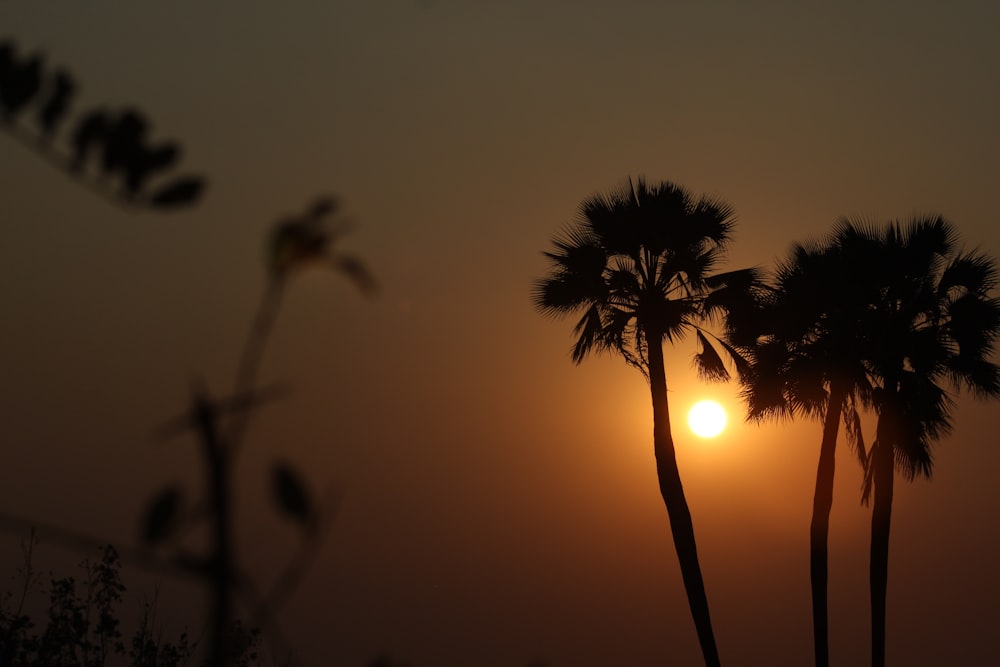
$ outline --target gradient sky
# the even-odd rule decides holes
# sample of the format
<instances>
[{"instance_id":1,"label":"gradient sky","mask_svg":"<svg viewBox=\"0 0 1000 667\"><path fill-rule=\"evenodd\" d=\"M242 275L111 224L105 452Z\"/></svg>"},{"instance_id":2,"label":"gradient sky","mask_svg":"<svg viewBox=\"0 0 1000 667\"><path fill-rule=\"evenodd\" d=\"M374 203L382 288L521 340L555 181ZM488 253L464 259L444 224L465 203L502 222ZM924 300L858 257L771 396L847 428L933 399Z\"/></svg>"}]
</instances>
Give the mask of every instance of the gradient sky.
<instances>
[{"instance_id":1,"label":"gradient sky","mask_svg":"<svg viewBox=\"0 0 1000 667\"><path fill-rule=\"evenodd\" d=\"M247 567L265 584L296 543L264 501L267 464L277 455L300 463L314 487L344 493L341 510L316 565L278 621L307 664L358 665L386 651L416 667L516 667L538 658L552 667L695 665L701 660L654 474L648 389L639 373L610 356L572 365L570 323L547 320L531 310L530 285L547 267L540 253L585 197L640 174L725 198L740 218L728 266L770 266L794 242L822 236L843 213L893 218L938 211L958 225L967 246L1000 254L995 192L1000 150L1000 10L994 2L728 2L385 0L342 2L183 2L0 2L0 35L72 69L83 87L78 106L135 104L153 117L156 136L183 141L186 168L207 174L212 185L201 205L176 214L124 213L73 183L7 135L0 135L3 200L0 297L0 509L132 543L139 511L151 491L168 481L201 482L193 440L153 444L152 429L184 408L192 377L225 392L263 283L261 245L268 226L325 192L339 194L356 229L343 246L368 258L385 289L369 303L333 273L307 272L292 284L262 369L262 380L292 385L293 396L256 414L239 472L242 552ZM680 467L692 512L720 653L726 666L808 665L812 651L808 572L808 527L820 433L818 423L744 426L735 387L700 384L690 366L693 339L668 352L668 378ZM1000 449L995 446L998 407L961 399L954 433L937 447L934 480L897 485L890 559L887 658L894 665L983 664L994 655L1000 591ZM831 657L838 667L862 664L868 655L867 510L859 507L860 469L841 442L831 533ZM686 431L681 415L706 396L726 403L735 425L707 445ZM199 589L162 580L171 628L199 624ZM0 566L13 574L18 537L0 535ZM147 581L128 569L125 583Z\"/></svg>"}]
</instances>

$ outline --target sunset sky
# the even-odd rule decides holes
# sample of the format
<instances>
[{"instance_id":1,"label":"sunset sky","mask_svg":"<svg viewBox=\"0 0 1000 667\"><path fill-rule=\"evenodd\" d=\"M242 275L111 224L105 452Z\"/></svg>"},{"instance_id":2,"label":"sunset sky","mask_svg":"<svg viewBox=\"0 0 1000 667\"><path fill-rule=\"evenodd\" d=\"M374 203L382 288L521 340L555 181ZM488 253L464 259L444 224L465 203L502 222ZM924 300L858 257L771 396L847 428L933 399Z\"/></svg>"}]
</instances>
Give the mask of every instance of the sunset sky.
<instances>
[{"instance_id":1,"label":"sunset sky","mask_svg":"<svg viewBox=\"0 0 1000 667\"><path fill-rule=\"evenodd\" d=\"M238 472L241 558L263 587L294 550L296 533L276 517L267 500L267 467L277 457L298 463L314 491L344 494L339 512L317 560L277 622L306 665L360 666L386 653L414 667L523 667L536 660L550 667L698 665L701 658L654 472L649 390L641 374L610 355L571 364L572 322L543 318L531 308L531 284L547 270L543 251L585 198L633 176L672 181L731 202L739 218L726 268L771 267L793 242L821 238L841 214L894 218L938 211L957 225L966 247L1000 255L997 194L1000 148L1000 6L993 2L730 2L418 0L160 2L12 2L0 2L0 36L73 71L82 89L75 108L137 106L154 120L154 137L182 141L184 169L207 175L210 185L201 204L175 213L125 212L79 186L6 133L0 133L0 267L0 510L132 545L145 499L167 482L182 481L193 495L202 481L194 439L153 440L154 428L185 409L192 381L201 377L215 394L231 389L238 355L264 284L262 245L270 225L327 192L338 196L354 229L341 246L366 258L383 286L378 299L366 300L337 274L316 269L293 279L265 357L260 380L291 386L291 396L255 412ZM745 425L737 386L701 384L690 364L694 339L667 350L671 416L721 658L725 666L799 667L812 661L807 532L821 434L817 422ZM896 486L888 588L888 662L900 666L978 665L995 658L1000 612L1000 454L996 432L1000 406L961 397L952 434L935 448L934 478ZM868 508L860 507L861 470L842 437L831 527L831 660L838 667L864 664L869 653ZM203 591L193 584L125 568L125 581L136 594L159 580L167 629L200 628ZM696 438L683 418L691 404L715 398L731 413L728 429L713 441ZM19 535L0 534L0 593L17 566ZM39 566L57 568L79 560L42 536Z\"/></svg>"}]
</instances>

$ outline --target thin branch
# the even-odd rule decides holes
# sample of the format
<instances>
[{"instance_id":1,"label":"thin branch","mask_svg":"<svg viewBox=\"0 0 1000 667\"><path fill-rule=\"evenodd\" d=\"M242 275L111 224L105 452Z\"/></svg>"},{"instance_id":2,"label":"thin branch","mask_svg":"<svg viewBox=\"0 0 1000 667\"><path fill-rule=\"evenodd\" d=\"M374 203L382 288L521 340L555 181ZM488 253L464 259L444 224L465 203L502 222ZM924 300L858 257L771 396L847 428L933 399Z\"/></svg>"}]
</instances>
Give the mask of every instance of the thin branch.
<instances>
[{"instance_id":1,"label":"thin branch","mask_svg":"<svg viewBox=\"0 0 1000 667\"><path fill-rule=\"evenodd\" d=\"M257 607L251 617L252 624L263 627L271 622L278 610L292 594L305 574L314 562L323 538L330 528L336 515L341 496L337 494L332 497L328 497L320 504L328 509L318 512L323 519L317 522L313 532L302 540L295 554L289 561L271 589Z\"/></svg>"},{"instance_id":2,"label":"thin branch","mask_svg":"<svg viewBox=\"0 0 1000 667\"><path fill-rule=\"evenodd\" d=\"M134 213L142 209L143 200L135 198L124 197L106 184L106 181L98 177L92 177L85 170L72 168L73 161L70 155L59 152L50 141L40 139L38 135L34 135L14 121L0 124L9 134L30 150L64 173L79 184L113 205L129 213Z\"/></svg>"},{"instance_id":3,"label":"thin branch","mask_svg":"<svg viewBox=\"0 0 1000 667\"><path fill-rule=\"evenodd\" d=\"M256 315L242 351L236 377L234 392L237 401L253 395L253 390L266 346L271 334L283 294L284 281L279 278L269 278ZM249 418L249 406L242 406L246 409L238 410L230 427L228 443L232 455L236 454L241 446Z\"/></svg>"}]
</instances>

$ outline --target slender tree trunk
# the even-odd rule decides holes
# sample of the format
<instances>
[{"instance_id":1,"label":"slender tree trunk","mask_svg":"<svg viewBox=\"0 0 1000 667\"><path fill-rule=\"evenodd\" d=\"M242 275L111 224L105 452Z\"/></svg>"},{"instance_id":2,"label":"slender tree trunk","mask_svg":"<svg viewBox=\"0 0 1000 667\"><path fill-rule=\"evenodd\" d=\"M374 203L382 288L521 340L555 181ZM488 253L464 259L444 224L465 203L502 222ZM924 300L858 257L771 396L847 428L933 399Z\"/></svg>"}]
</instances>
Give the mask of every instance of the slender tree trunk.
<instances>
[{"instance_id":1,"label":"slender tree trunk","mask_svg":"<svg viewBox=\"0 0 1000 667\"><path fill-rule=\"evenodd\" d=\"M719 667L720 661L712 628L708 603L697 553L693 524L680 479L669 422L668 404L661 337L647 332L649 372L653 409L654 435L654 449L660 490L668 513L672 535L691 612L695 625L705 662L708 667Z\"/></svg>"},{"instance_id":2,"label":"slender tree trunk","mask_svg":"<svg viewBox=\"0 0 1000 667\"><path fill-rule=\"evenodd\" d=\"M811 581L815 661L816 667L829 667L828 613L828 544L829 518L832 506L835 470L835 455L842 405L847 395L838 384L831 383L825 418L815 487L813 511L810 530L810 573Z\"/></svg>"},{"instance_id":3,"label":"slender tree trunk","mask_svg":"<svg viewBox=\"0 0 1000 667\"><path fill-rule=\"evenodd\" d=\"M884 412L879 418L876 442L873 453L874 478L870 557L871 630L872 636L872 667L884 667L886 648L886 603L890 529L894 479L894 439L888 431Z\"/></svg>"}]
</instances>

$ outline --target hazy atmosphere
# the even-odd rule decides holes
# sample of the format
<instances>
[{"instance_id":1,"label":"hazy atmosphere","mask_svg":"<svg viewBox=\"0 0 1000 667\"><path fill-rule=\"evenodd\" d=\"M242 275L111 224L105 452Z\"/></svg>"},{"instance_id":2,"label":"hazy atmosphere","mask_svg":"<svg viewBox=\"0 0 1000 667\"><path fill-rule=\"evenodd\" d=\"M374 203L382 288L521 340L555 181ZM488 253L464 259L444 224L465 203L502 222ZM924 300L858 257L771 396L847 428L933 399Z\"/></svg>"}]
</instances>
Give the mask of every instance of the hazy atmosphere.
<instances>
[{"instance_id":1,"label":"hazy atmosphere","mask_svg":"<svg viewBox=\"0 0 1000 667\"><path fill-rule=\"evenodd\" d=\"M151 493L173 481L196 493L203 482L195 437L155 438L156 428L188 409L194 382L221 396L232 390L240 352L266 283L264 243L271 226L327 194L336 196L351 230L336 246L364 258L381 287L375 299L364 298L342 275L315 267L292 276L264 356L258 382L286 386L289 394L252 412L235 476L238 558L264 588L296 550L297 532L277 516L267 495L268 467L276 457L295 463L315 495L342 498L319 552L275 622L302 665L364 666L381 654L412 667L586 667L702 664L653 461L650 389L641 373L609 354L572 364L573 323L539 316L530 299L552 237L576 218L581 201L631 178L671 181L730 202L738 219L724 269L774 266L794 242L823 238L842 214L889 220L934 211L957 225L965 248L1000 255L996 192L1000 146L1000 6L986 2L692 3L563 1L379 0L348 2L16 2L0 1L0 38L72 72L80 87L75 107L138 107L151 118L153 137L182 143L182 170L207 178L200 202L174 211L124 210L74 181L7 132L0 133L2 208L0 255L0 511L123 545L136 545L139 519ZM746 424L737 383L703 383L690 364L698 343L690 337L664 349L673 431L723 665L807 666L812 659L808 541L821 428L819 421ZM985 664L995 658L1000 609L1000 454L995 435L999 405L960 396L952 432L935 446L933 479L896 482L888 585L887 664L910 667ZM863 471L841 438L830 535L830 663L842 667L865 664L869 656L868 550L871 510L859 504ZM198 583L124 564L131 608L158 583L166 631L202 632L206 595ZM684 423L689 407L709 397L725 406L730 425L715 439L700 439ZM69 572L82 556L39 531L38 568ZM0 592L12 589L23 533L6 526L0 534Z\"/></svg>"}]
</instances>

